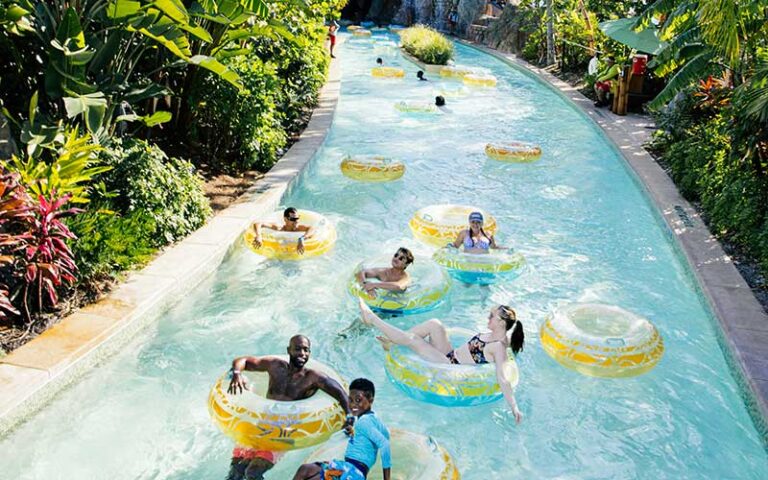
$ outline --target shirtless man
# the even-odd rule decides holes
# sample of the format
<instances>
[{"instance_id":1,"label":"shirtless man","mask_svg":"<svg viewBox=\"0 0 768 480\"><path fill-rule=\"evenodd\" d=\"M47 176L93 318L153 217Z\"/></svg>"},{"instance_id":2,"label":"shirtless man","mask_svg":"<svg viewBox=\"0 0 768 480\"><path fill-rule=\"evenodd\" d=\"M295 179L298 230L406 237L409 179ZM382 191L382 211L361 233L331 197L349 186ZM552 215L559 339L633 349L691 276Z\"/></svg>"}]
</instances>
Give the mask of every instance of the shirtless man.
<instances>
[{"instance_id":1,"label":"shirtless man","mask_svg":"<svg viewBox=\"0 0 768 480\"><path fill-rule=\"evenodd\" d=\"M356 275L358 282L362 285L365 292L375 298L377 289L399 292L404 292L411 280L410 275L404 270L414 261L414 257L410 250L402 247L396 251L391 262L392 267L386 268L379 268L361 269ZM371 282L366 279L376 279L380 282Z\"/></svg>"},{"instance_id":2,"label":"shirtless man","mask_svg":"<svg viewBox=\"0 0 768 480\"><path fill-rule=\"evenodd\" d=\"M295 232L307 232L298 239L296 252L303 255L304 251L304 240L308 239L315 233L313 227L299 224L300 217L295 207L290 207L285 209L283 217L284 221L282 225L270 223L263 223L255 222L252 227L254 231L254 247L259 248L262 246L261 229L266 228L278 231Z\"/></svg>"},{"instance_id":3,"label":"shirtless man","mask_svg":"<svg viewBox=\"0 0 768 480\"><path fill-rule=\"evenodd\" d=\"M246 377L242 375L242 371L254 371L267 372L269 376L269 384L266 398L283 401L294 401L308 398L321 390L336 399L347 415L344 429L351 429L355 419L349 404L347 393L336 381L322 373L312 369L304 368L309 359L311 350L310 340L302 335L296 335L290 339L287 351L289 358L287 362L279 357L265 356L261 357L247 356L235 358L232 363L232 378L227 392L235 396L248 389ZM246 480L263 479L266 472L272 468L281 456L278 452L262 451L235 446L230 470L227 480Z\"/></svg>"}]
</instances>

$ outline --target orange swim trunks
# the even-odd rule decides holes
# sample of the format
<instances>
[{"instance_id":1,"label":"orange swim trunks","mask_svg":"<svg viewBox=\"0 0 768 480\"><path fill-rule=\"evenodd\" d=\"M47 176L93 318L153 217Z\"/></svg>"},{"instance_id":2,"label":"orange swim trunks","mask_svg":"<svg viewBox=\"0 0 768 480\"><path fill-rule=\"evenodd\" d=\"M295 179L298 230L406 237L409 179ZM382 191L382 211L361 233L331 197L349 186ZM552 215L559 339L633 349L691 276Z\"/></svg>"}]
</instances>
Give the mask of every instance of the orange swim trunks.
<instances>
[{"instance_id":1,"label":"orange swim trunks","mask_svg":"<svg viewBox=\"0 0 768 480\"><path fill-rule=\"evenodd\" d=\"M260 458L268 461L273 464L276 464L284 454L284 452L280 452L263 450L258 450L243 446L238 445L233 448L232 457L234 458L252 460L256 458Z\"/></svg>"}]
</instances>

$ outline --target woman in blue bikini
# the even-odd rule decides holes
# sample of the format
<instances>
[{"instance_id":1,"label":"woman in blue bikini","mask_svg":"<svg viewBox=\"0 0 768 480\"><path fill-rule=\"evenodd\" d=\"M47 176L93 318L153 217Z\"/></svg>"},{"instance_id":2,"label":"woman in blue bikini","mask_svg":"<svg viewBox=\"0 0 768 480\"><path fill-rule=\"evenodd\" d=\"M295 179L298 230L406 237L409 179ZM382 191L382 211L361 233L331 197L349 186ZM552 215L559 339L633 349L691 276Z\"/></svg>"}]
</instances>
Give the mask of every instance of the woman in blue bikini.
<instances>
[{"instance_id":1,"label":"woman in blue bikini","mask_svg":"<svg viewBox=\"0 0 768 480\"><path fill-rule=\"evenodd\" d=\"M463 245L465 253L482 254L489 253L489 249L501 249L506 248L496 244L494 237L483 230L483 215L479 212L472 212L469 216L469 228L462 230L459 234L456 239L451 245L456 248L459 248Z\"/></svg>"},{"instance_id":2,"label":"woman in blue bikini","mask_svg":"<svg viewBox=\"0 0 768 480\"><path fill-rule=\"evenodd\" d=\"M495 364L497 380L501 390L515 417L517 424L522 420L522 414L518 408L512 387L505 373L505 365L509 360L506 350L508 346L514 355L523 350L524 332L522 323L517 319L515 311L511 308L503 305L492 308L487 323L488 332L477 334L456 349L451 345L446 328L438 319L432 319L415 326L408 331L404 331L384 321L372 311L364 302L360 300L361 321L365 324L377 328L384 336L377 338L387 350L392 343L407 347L429 362L462 365L478 365L491 363Z\"/></svg>"}]
</instances>

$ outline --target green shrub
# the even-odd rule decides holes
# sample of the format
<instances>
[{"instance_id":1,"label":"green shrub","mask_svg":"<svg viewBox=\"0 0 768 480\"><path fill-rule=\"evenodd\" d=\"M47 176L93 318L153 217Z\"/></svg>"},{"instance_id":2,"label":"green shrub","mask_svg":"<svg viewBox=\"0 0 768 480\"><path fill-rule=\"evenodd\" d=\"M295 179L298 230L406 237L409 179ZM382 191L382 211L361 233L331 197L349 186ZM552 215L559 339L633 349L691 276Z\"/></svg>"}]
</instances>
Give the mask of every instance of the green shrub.
<instances>
[{"instance_id":1,"label":"green shrub","mask_svg":"<svg viewBox=\"0 0 768 480\"><path fill-rule=\"evenodd\" d=\"M405 51L419 60L428 64L446 65L453 56L453 43L444 36L433 29L422 25L418 25L404 30L400 33L401 44Z\"/></svg>"},{"instance_id":2,"label":"green shrub","mask_svg":"<svg viewBox=\"0 0 768 480\"><path fill-rule=\"evenodd\" d=\"M146 212L134 212L125 216L91 205L87 211L78 215L67 222L69 227L79 238L72 243L72 249L80 274L80 283L86 283L90 281L112 276L117 272L140 266L149 261L156 250L154 236L156 229L154 222Z\"/></svg>"},{"instance_id":3,"label":"green shrub","mask_svg":"<svg viewBox=\"0 0 768 480\"><path fill-rule=\"evenodd\" d=\"M203 225L206 219L211 213L210 205L203 192L201 178L195 173L192 164L187 161L176 158L168 158L160 148L143 140L129 139L106 150L103 155L105 165L113 167L101 177L108 192L114 192L114 197L109 200L116 211L125 217L137 219L134 215L145 215L155 225L151 243L155 246L162 246L181 238ZM147 220L143 219L139 223L146 225Z\"/></svg>"},{"instance_id":4,"label":"green shrub","mask_svg":"<svg viewBox=\"0 0 768 480\"><path fill-rule=\"evenodd\" d=\"M319 91L325 82L329 61L329 56L322 42L318 41L302 46L292 46L286 42L284 54L280 56L277 73L280 80L280 94L277 107L282 114L281 122L284 128L290 132L296 131L299 123L308 109L316 104Z\"/></svg>"},{"instance_id":5,"label":"green shrub","mask_svg":"<svg viewBox=\"0 0 768 480\"><path fill-rule=\"evenodd\" d=\"M209 164L216 169L227 171L239 171L254 168L266 171L276 162L280 150L287 140L276 103L280 97L280 83L275 66L250 55L230 61L228 67L238 73L246 89L241 92L211 75L202 84L202 89L197 93L197 120L193 134Z\"/></svg>"},{"instance_id":6,"label":"green shrub","mask_svg":"<svg viewBox=\"0 0 768 480\"><path fill-rule=\"evenodd\" d=\"M725 109L713 114L700 108L689 94L676 99L666 111L658 116L657 122L665 130L654 140L654 147L662 153L663 159L682 194L690 199L699 201L713 233L738 245L747 253L757 258L764 267L768 267L768 214L765 197L768 187L768 181L756 173L749 155L733 138L733 109Z\"/></svg>"}]
</instances>

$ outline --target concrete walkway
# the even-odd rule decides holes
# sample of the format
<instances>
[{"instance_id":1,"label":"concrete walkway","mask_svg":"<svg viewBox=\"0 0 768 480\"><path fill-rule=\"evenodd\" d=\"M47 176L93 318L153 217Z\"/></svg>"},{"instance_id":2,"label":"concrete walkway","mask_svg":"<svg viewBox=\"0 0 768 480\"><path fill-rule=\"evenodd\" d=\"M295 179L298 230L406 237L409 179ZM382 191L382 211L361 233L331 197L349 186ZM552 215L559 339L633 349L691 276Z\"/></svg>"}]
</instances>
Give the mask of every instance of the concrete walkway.
<instances>
[{"instance_id":1,"label":"concrete walkway","mask_svg":"<svg viewBox=\"0 0 768 480\"><path fill-rule=\"evenodd\" d=\"M749 287L715 237L711 234L695 209L682 197L671 179L643 147L655 129L652 119L639 115L616 116L608 110L594 107L593 101L582 94L575 88L546 71L531 65L513 55L465 42L461 42L525 70L548 84L575 104L580 110L594 121L615 144L656 206L674 242L688 262L691 270L718 321L719 340L743 393L745 402L765 444L768 445L768 317Z\"/></svg>"}]
</instances>

